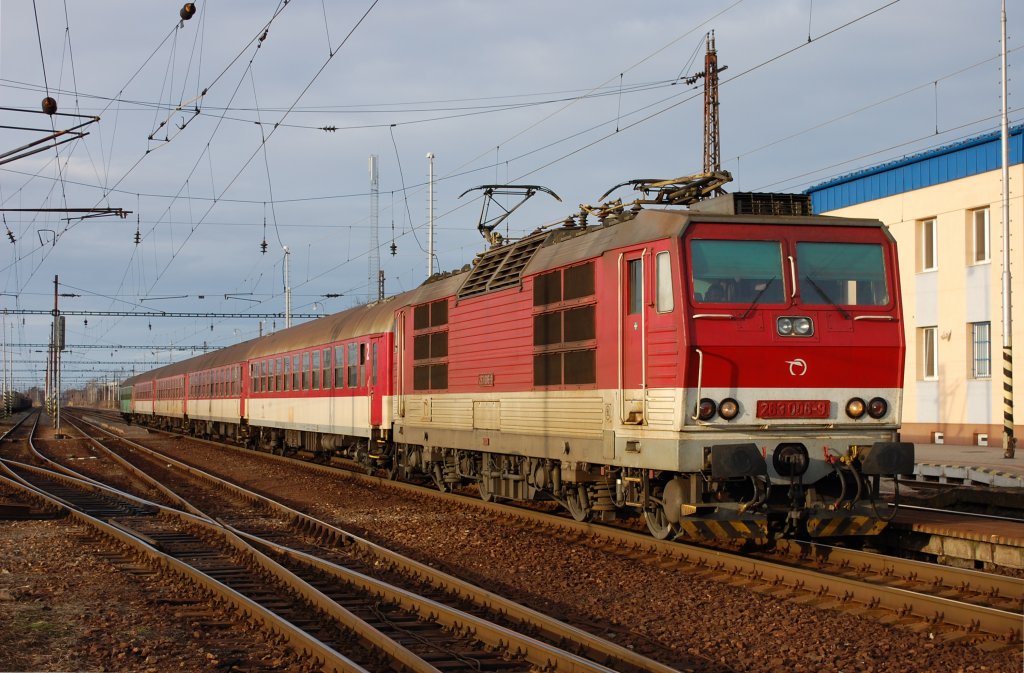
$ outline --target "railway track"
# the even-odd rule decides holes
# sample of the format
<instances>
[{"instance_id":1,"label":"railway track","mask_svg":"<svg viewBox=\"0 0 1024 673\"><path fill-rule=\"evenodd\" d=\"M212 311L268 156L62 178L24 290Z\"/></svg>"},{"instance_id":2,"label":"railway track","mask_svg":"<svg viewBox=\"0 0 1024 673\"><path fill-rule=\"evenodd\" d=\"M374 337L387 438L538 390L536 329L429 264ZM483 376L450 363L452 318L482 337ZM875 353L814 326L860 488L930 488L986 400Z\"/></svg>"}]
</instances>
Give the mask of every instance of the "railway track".
<instances>
[{"instance_id":1,"label":"railway track","mask_svg":"<svg viewBox=\"0 0 1024 673\"><path fill-rule=\"evenodd\" d=\"M539 668L580 671L653 671L664 673L674 670L611 643L495 597L437 571L358 540L340 530L241 489L225 484L166 458L148 456L142 447L106 438L120 446L113 450L141 473L156 466L179 473L173 487L188 490L194 514L162 508L156 513L132 513L107 522L125 532L284 618L293 625L317 624L322 630L326 615L337 622L334 632L355 632L368 653L360 664L376 669L375 653L382 653L409 670L532 670ZM73 502L66 489L94 490L99 487L72 477L52 477L36 468L14 466L15 470L35 472L39 479L54 478L62 484L44 488L61 491L63 502ZM454 589L467 612L448 606L443 598ZM469 612L514 615L501 617L508 625L496 624ZM519 633L526 630L550 641L564 643L563 649ZM328 645L332 639L315 631L310 637ZM285 600L294 593L301 595L300 605ZM287 591L267 589L281 584ZM345 643L344 651L351 651L352 643Z\"/></svg>"},{"instance_id":2,"label":"railway track","mask_svg":"<svg viewBox=\"0 0 1024 673\"><path fill-rule=\"evenodd\" d=\"M478 509L482 515L504 520L511 515L523 519L547 535L558 535L662 567L673 566L689 568L722 581L797 602L846 611L888 624L899 624L918 631L926 630L941 640L969 641L984 649L1018 646L1021 638L1022 611L1024 607L1024 580L810 543L783 541L775 553L768 555L739 554L670 542L659 542L645 535L577 522L541 512L513 508L354 473L346 477L399 489L407 489ZM296 464L293 459L246 451L246 456L276 463ZM340 474L336 468L303 462L304 468L335 476ZM215 445L231 451L244 451L238 448Z\"/></svg>"}]
</instances>

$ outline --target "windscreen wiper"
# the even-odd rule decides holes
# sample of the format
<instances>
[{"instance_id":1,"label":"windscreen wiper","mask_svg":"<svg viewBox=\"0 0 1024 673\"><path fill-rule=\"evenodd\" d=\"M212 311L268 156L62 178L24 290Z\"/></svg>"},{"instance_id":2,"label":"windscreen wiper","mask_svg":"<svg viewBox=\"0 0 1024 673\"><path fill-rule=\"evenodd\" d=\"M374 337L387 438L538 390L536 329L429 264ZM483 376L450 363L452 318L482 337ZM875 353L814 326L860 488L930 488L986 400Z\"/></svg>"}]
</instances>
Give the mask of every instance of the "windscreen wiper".
<instances>
[{"instance_id":1,"label":"windscreen wiper","mask_svg":"<svg viewBox=\"0 0 1024 673\"><path fill-rule=\"evenodd\" d=\"M776 277L773 277L767 281L764 286L753 299L750 305L739 318L741 319L745 319L755 307L763 295L776 279Z\"/></svg>"},{"instance_id":2,"label":"windscreen wiper","mask_svg":"<svg viewBox=\"0 0 1024 673\"><path fill-rule=\"evenodd\" d=\"M804 277L820 295L823 298L834 307L848 320L852 319L851 315L830 297L810 276L806 275Z\"/></svg>"}]
</instances>

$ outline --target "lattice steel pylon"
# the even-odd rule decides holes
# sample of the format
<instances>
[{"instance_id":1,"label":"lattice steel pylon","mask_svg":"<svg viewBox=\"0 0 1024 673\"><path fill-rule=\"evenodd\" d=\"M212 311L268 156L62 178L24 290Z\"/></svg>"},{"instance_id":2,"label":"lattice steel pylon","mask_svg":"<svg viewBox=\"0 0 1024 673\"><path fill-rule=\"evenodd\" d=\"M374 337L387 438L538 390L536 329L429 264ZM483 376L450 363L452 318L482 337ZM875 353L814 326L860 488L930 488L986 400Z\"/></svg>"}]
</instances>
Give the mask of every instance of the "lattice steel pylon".
<instances>
[{"instance_id":1,"label":"lattice steel pylon","mask_svg":"<svg viewBox=\"0 0 1024 673\"><path fill-rule=\"evenodd\" d=\"M704 83L704 156L703 172L707 174L720 172L721 168L720 151L718 66L714 30L707 34L707 45L705 58ZM716 193L722 193L719 188Z\"/></svg>"}]
</instances>

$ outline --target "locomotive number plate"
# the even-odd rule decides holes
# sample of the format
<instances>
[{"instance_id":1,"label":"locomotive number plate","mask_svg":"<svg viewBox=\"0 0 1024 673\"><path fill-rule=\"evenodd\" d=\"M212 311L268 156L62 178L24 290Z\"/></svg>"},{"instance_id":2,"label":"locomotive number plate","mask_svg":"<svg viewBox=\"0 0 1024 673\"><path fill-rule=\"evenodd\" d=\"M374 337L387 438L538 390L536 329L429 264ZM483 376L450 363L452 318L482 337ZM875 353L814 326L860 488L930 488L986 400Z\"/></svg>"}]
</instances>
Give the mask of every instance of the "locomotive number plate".
<instances>
[{"instance_id":1,"label":"locomotive number plate","mask_svg":"<svg viewBox=\"0 0 1024 673\"><path fill-rule=\"evenodd\" d=\"M766 419L791 418L828 418L830 414L830 401L826 400L758 400L756 408L756 417Z\"/></svg>"}]
</instances>

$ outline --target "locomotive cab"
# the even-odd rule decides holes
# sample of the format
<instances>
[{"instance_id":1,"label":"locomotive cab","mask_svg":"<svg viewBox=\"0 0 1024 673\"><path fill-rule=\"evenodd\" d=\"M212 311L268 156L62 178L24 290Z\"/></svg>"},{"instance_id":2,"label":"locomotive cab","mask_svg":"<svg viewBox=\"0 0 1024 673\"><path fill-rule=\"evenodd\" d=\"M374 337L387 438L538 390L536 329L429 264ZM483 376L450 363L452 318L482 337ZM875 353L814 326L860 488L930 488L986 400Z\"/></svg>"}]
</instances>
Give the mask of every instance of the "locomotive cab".
<instances>
[{"instance_id":1,"label":"locomotive cab","mask_svg":"<svg viewBox=\"0 0 1024 673\"><path fill-rule=\"evenodd\" d=\"M686 533L708 535L708 519L740 519L737 536L760 537L766 528L791 534L837 535L878 533L884 526L879 477L913 471L913 446L898 441L904 359L904 341L895 243L879 222L810 216L808 210L781 217L749 213L694 212L682 239L682 276L686 281L688 356L685 375L689 408L685 430L699 440L704 460L704 486L697 490L682 476L665 487L666 512ZM727 195L730 204L741 203L741 195Z\"/></svg>"}]
</instances>

